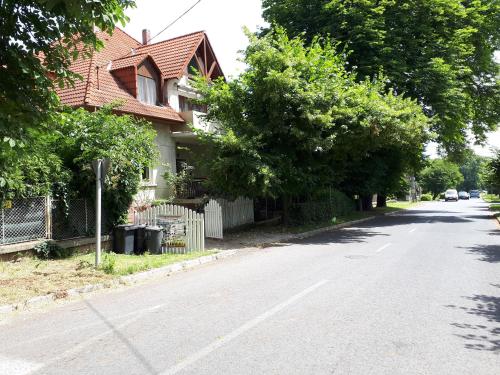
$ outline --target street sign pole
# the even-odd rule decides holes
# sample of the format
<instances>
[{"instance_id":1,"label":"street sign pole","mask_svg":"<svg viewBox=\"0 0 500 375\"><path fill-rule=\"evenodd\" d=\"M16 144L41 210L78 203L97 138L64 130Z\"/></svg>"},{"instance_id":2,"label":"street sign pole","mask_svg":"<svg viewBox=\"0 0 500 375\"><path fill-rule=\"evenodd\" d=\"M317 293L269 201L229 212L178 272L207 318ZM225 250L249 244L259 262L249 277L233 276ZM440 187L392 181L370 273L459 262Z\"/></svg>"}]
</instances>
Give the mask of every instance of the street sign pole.
<instances>
[{"instance_id":1,"label":"street sign pole","mask_svg":"<svg viewBox=\"0 0 500 375\"><path fill-rule=\"evenodd\" d=\"M96 231L96 247L95 262L95 266L98 267L101 261L101 191L102 187L101 183L102 173L102 160L97 160L96 171Z\"/></svg>"},{"instance_id":2,"label":"street sign pole","mask_svg":"<svg viewBox=\"0 0 500 375\"><path fill-rule=\"evenodd\" d=\"M96 176L96 226L95 230L96 234L96 247L95 262L95 266L98 267L101 261L101 198L102 188L107 173L110 167L111 163L109 157L104 159L97 159L92 162L92 168Z\"/></svg>"}]
</instances>

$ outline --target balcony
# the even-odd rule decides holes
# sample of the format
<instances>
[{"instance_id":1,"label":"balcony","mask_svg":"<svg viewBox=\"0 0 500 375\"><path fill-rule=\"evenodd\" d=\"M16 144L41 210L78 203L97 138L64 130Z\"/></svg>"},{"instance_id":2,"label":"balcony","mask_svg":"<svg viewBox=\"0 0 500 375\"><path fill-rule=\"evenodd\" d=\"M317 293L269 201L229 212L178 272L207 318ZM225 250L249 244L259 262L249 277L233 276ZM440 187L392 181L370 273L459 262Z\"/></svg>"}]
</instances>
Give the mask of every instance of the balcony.
<instances>
[{"instance_id":1,"label":"balcony","mask_svg":"<svg viewBox=\"0 0 500 375\"><path fill-rule=\"evenodd\" d=\"M177 190L177 199L191 199L202 198L207 192L206 188L202 185L205 179L198 178L200 179L194 179L182 186Z\"/></svg>"},{"instance_id":2,"label":"balcony","mask_svg":"<svg viewBox=\"0 0 500 375\"><path fill-rule=\"evenodd\" d=\"M203 117L204 113L196 111L187 111L185 112L179 112L180 116L187 122L185 123L191 124L195 129L202 130L206 132L216 132L217 128L216 124L211 122L206 121Z\"/></svg>"}]
</instances>

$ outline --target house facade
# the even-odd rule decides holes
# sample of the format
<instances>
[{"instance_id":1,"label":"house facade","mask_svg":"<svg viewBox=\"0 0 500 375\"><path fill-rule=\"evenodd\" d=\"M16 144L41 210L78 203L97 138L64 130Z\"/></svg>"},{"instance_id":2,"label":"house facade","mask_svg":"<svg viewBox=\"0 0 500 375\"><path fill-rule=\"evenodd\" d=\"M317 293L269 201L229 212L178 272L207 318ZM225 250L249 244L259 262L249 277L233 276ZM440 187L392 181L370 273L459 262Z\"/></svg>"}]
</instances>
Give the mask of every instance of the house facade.
<instances>
[{"instance_id":1,"label":"house facade","mask_svg":"<svg viewBox=\"0 0 500 375\"><path fill-rule=\"evenodd\" d=\"M155 141L160 153L160 163L143 170L141 190L137 197L138 202L164 198L169 194L168 188L162 176L168 167L174 174L185 162L189 163L189 150L196 152L199 146L190 125L208 131L213 130L213 126L204 122L200 116L204 110L190 101L198 95L190 85L190 75L194 69L211 79L224 76L205 32L196 32L160 42L151 44L149 31L144 30L141 43L117 27L111 35L100 31L95 32L104 45L102 49L94 52L90 58L81 57L72 64L71 70L81 75L83 80L75 82L75 86L56 89L62 103L74 107L82 107L92 110L113 102L120 101L120 106L116 109L117 113L129 114L144 118L152 123L157 133ZM205 177L201 171L194 171L195 182ZM197 195L194 190L191 195Z\"/></svg>"}]
</instances>

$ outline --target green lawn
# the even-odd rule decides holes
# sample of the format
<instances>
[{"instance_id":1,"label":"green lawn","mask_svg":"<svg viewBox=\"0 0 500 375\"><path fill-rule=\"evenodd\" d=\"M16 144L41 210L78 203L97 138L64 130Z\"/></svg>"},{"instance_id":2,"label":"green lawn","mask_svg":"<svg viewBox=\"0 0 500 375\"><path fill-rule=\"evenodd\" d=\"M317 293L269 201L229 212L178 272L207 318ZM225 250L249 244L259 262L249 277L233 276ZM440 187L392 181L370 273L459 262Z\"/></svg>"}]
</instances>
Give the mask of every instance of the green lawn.
<instances>
[{"instance_id":1,"label":"green lawn","mask_svg":"<svg viewBox=\"0 0 500 375\"><path fill-rule=\"evenodd\" d=\"M491 194L485 194L481 195L482 199L489 203L500 203L500 197L499 195Z\"/></svg>"},{"instance_id":2,"label":"green lawn","mask_svg":"<svg viewBox=\"0 0 500 375\"><path fill-rule=\"evenodd\" d=\"M21 302L31 297L53 293L62 297L66 296L66 290L90 284L104 283L105 284L118 277L168 265L174 263L216 253L216 251L207 251L203 252L194 252L186 254L172 254L152 255L146 254L141 256L118 254L103 254L103 261L98 270L94 268L94 253L82 255L75 255L65 259L42 260L32 256L25 256L13 261L0 261L0 305Z\"/></svg>"},{"instance_id":3,"label":"green lawn","mask_svg":"<svg viewBox=\"0 0 500 375\"><path fill-rule=\"evenodd\" d=\"M500 211L500 204L491 204L489 208L492 211Z\"/></svg>"}]
</instances>

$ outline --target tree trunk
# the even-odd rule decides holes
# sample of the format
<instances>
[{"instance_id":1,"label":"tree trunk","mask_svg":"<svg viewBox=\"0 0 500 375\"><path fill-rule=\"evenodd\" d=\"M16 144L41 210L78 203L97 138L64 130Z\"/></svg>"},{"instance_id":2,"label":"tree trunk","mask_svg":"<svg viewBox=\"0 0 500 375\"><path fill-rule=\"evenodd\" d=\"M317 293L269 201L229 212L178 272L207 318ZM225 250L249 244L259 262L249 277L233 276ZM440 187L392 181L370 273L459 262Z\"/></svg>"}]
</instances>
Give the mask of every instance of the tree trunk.
<instances>
[{"instance_id":1,"label":"tree trunk","mask_svg":"<svg viewBox=\"0 0 500 375\"><path fill-rule=\"evenodd\" d=\"M362 201L362 205L363 211L368 211L372 210L372 200L373 196L371 194L369 195L365 195L361 196Z\"/></svg>"},{"instance_id":2,"label":"tree trunk","mask_svg":"<svg viewBox=\"0 0 500 375\"><path fill-rule=\"evenodd\" d=\"M386 207L387 205L387 197L386 195L378 194L377 197L377 207Z\"/></svg>"}]
</instances>

